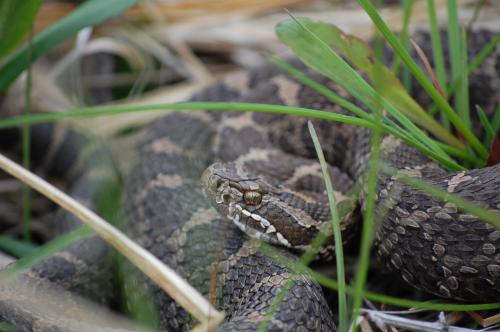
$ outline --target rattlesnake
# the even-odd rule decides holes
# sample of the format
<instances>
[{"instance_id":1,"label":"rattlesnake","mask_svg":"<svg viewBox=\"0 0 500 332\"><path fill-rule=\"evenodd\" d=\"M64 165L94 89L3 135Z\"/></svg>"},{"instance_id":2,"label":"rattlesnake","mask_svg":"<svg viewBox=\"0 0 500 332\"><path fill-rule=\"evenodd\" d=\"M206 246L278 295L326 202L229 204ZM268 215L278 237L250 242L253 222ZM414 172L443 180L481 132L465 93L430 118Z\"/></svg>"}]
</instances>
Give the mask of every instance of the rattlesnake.
<instances>
[{"instance_id":1,"label":"rattlesnake","mask_svg":"<svg viewBox=\"0 0 500 332\"><path fill-rule=\"evenodd\" d=\"M277 293L289 280L294 282L269 322L268 330L303 330L330 331L335 328L331 311L318 284L306 275L297 275L274 259L260 252L257 245L244 236L240 229L278 245L275 251L295 261L296 250L304 250L330 217L321 174L306 128L306 120L270 114L225 112L221 113L181 112L169 114L143 129L136 163L125 179L124 212L128 232L136 241L177 271L202 292L212 294L218 307L226 312L226 319L220 330L254 330L259 326ZM389 268L397 270L407 282L442 297L471 301L496 301L500 295L500 230L460 211L455 205L436 200L387 176L380 176L378 191L379 209L384 204L387 214L376 236L377 254ZM192 101L242 101L296 105L342 113L340 106L332 105L322 96L291 79L274 67L268 65L218 83L193 96ZM500 165L466 172L449 173L424 155L389 136L382 141L384 161L394 167L422 177L446 190L476 201L492 210L500 210ZM348 191L365 175L370 149L370 131L343 124L314 121L323 143L338 201L350 202ZM84 240L70 249L70 254L60 254L30 271L25 278L44 278L77 292L85 285L83 293L103 302L113 297L110 286L87 286L99 277L95 270L84 277L77 279L53 272L54 266L86 274L81 267L90 261L78 256L83 245L88 251L82 255L100 261L95 253L101 244L90 245ZM187 314L156 286L152 286L137 273L132 273L127 288L139 298L151 294L158 310L161 328L168 330L185 330L192 324ZM485 108L491 113L498 97L499 47L471 78L472 102L481 104L485 90L475 93L474 85L487 86L492 93ZM0 309L2 318L30 330L31 324L19 324L20 314L10 302L16 295L4 288ZM471 50L479 50L493 36L491 32L470 33ZM342 229L346 240L352 235L357 219L357 209L343 219ZM309 71L311 75L334 89L339 87ZM76 326L64 327L64 321L49 325L78 330Z\"/></svg>"}]
</instances>

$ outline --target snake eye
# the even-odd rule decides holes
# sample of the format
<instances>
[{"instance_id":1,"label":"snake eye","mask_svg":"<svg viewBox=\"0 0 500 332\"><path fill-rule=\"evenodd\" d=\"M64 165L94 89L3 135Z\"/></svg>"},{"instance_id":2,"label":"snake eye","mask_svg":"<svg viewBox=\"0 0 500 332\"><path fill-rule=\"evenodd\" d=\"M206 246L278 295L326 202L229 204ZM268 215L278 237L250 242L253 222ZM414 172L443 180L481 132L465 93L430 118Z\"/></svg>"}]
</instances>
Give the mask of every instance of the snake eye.
<instances>
[{"instance_id":1,"label":"snake eye","mask_svg":"<svg viewBox=\"0 0 500 332\"><path fill-rule=\"evenodd\" d=\"M251 205L256 205L260 204L262 200L262 194L256 191L249 191L244 193L244 197L243 197L246 204Z\"/></svg>"}]
</instances>

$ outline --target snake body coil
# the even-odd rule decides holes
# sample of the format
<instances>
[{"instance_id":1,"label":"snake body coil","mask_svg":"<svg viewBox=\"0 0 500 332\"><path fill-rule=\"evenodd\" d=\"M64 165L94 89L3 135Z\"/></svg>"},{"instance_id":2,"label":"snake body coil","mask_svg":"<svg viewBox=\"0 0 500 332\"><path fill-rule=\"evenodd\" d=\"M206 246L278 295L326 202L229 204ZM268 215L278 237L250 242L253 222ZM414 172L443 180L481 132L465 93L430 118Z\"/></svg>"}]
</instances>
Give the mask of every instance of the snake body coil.
<instances>
[{"instance_id":1,"label":"snake body coil","mask_svg":"<svg viewBox=\"0 0 500 332\"><path fill-rule=\"evenodd\" d=\"M274 256L265 256L240 230L275 244L278 253L295 261L295 252L307 249L311 241L329 222L330 212L324 190L324 183L307 130L307 120L270 114L225 112L219 113L186 112L169 114L145 128L140 141L137 161L125 181L125 214L129 233L137 242L178 272L194 286L212 298L218 307L226 312L226 320L220 329L230 331L254 331L265 319L276 295L285 287L291 287L269 321L268 330L305 331L331 331L335 328L331 311L318 284L306 275L295 275ZM398 271L406 282L442 297L470 301L497 301L500 296L500 230L464 212L455 205L437 200L390 177L381 175L377 192L377 215L384 216L376 236L376 250L381 260L390 268ZM500 165L465 172L447 173L436 162L389 136L382 141L383 160L389 165L475 202L492 211L500 210ZM343 113L339 106L268 65L211 86L193 97L194 101L234 101L285 104ZM370 153L370 131L343 124L314 121L330 164L329 169L338 203L353 207L364 200L350 195L356 185L362 183ZM171 331L187 330L192 323L187 314L156 286L152 285L137 273L129 273L134 276L127 287L137 297L151 295L158 310L161 328ZM472 103L482 104L491 113L498 100L500 50L499 48L489 57L470 79ZM352 236L357 219L356 209L351 209L341 222L345 240ZM494 34L484 31L469 34L471 49L480 50ZM6 321L19 322L19 315L8 303L0 301L0 314ZM64 286L63 282L37 271L50 271L54 263L31 270L37 279L48 279ZM58 266L75 267L74 251L71 256L59 254ZM315 74L309 73L323 83L342 92L338 87ZM484 103L484 86L492 92Z\"/></svg>"}]
</instances>

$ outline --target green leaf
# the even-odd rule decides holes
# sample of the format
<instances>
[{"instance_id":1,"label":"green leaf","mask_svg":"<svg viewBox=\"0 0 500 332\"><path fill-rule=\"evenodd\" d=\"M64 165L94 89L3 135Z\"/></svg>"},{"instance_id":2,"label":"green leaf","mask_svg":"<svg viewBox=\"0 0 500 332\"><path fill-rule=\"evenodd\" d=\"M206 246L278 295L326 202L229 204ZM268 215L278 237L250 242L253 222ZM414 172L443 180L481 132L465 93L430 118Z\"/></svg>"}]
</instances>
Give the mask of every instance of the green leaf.
<instances>
[{"instance_id":1,"label":"green leaf","mask_svg":"<svg viewBox=\"0 0 500 332\"><path fill-rule=\"evenodd\" d=\"M34 18L43 0L2 0L0 3L0 57L2 57L9 53L21 40L32 26Z\"/></svg>"},{"instance_id":2,"label":"green leaf","mask_svg":"<svg viewBox=\"0 0 500 332\"><path fill-rule=\"evenodd\" d=\"M72 12L43 31L34 37L32 41L31 50L26 43L14 52L4 61L0 67L0 92L6 90L15 79L29 66L28 55L30 51L32 61L33 61L82 29L86 27L95 25L104 21L109 18L114 16L136 3L136 0L89 0L80 6Z\"/></svg>"}]
</instances>

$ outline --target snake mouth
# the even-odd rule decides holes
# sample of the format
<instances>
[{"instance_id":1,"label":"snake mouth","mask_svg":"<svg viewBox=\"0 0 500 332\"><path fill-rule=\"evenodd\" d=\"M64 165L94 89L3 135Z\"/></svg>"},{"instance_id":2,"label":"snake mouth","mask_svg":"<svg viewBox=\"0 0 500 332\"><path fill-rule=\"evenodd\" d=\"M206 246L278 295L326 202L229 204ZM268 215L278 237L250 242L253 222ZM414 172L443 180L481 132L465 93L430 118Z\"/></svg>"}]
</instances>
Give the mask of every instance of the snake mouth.
<instances>
[{"instance_id":1,"label":"snake mouth","mask_svg":"<svg viewBox=\"0 0 500 332\"><path fill-rule=\"evenodd\" d=\"M291 243L266 219L255 213L253 213L242 207L238 204L231 202L228 207L227 218L233 222L240 230L255 238L263 240L272 244L283 246L290 248L293 247Z\"/></svg>"}]
</instances>

